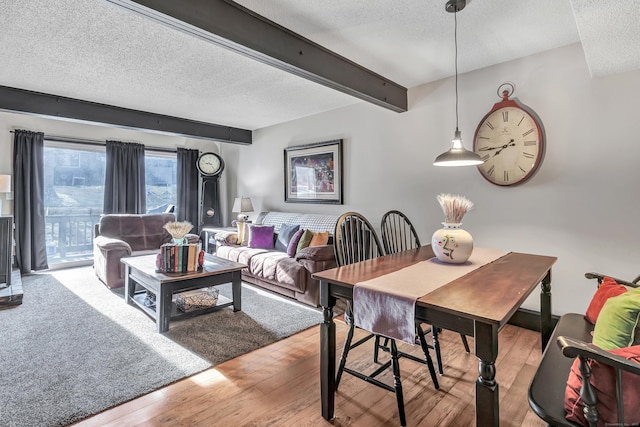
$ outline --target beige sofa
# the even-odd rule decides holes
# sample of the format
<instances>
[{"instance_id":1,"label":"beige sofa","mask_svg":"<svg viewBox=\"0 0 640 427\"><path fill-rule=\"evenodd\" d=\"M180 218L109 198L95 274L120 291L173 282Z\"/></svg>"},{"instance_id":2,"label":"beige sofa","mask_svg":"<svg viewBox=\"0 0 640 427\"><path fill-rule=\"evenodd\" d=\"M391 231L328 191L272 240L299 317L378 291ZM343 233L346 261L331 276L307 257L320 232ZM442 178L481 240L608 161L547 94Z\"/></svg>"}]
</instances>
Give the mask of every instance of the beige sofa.
<instances>
[{"instance_id":1,"label":"beige sofa","mask_svg":"<svg viewBox=\"0 0 640 427\"><path fill-rule=\"evenodd\" d=\"M319 306L319 282L311 277L312 273L336 267L336 261L332 244L308 247L301 250L291 257L285 252L274 249L261 249L238 245L236 233L227 233L216 234L216 255L237 262L246 264L247 268L242 271L242 279L247 282L292 298L304 303L315 307ZM258 217L256 224L274 226L274 241L282 224L299 225L301 229L306 229L316 232L328 231L333 235L338 216L313 214L306 214L275 212L263 212Z\"/></svg>"}]
</instances>

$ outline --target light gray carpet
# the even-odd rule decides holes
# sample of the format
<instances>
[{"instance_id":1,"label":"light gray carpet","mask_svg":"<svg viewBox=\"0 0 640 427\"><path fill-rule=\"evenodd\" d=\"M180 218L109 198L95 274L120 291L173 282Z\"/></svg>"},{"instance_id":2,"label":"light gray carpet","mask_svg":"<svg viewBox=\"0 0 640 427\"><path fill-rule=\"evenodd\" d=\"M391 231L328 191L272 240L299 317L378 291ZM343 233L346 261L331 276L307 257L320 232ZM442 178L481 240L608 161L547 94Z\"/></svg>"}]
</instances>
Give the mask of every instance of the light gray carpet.
<instances>
[{"instance_id":1,"label":"light gray carpet","mask_svg":"<svg viewBox=\"0 0 640 427\"><path fill-rule=\"evenodd\" d=\"M243 284L242 312L233 312L231 308L171 323L169 333L156 334L154 322L137 308L125 304L121 292L112 292L98 282L90 266L43 274L23 276L24 299L22 305L0 311L0 361L2 368L0 379L0 423L4 426L64 426L227 360L321 323L322 312ZM230 296L230 286L221 286L221 293Z\"/></svg>"}]
</instances>

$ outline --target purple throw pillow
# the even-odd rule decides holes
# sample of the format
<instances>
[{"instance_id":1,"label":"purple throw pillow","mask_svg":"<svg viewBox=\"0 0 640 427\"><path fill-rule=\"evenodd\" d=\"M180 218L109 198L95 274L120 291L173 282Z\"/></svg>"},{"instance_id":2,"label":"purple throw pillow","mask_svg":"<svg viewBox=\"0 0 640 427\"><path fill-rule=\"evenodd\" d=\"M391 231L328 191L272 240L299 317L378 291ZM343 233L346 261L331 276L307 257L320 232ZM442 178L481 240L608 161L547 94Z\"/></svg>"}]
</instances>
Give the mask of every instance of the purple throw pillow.
<instances>
[{"instance_id":1,"label":"purple throw pillow","mask_svg":"<svg viewBox=\"0 0 640 427\"><path fill-rule=\"evenodd\" d=\"M291 238L290 240L286 251L289 257L293 257L296 253L298 244L305 230L301 229L299 229Z\"/></svg>"},{"instance_id":2,"label":"purple throw pillow","mask_svg":"<svg viewBox=\"0 0 640 427\"><path fill-rule=\"evenodd\" d=\"M265 226L251 225L249 229L249 236L248 247L253 248L274 249L274 226Z\"/></svg>"}]
</instances>

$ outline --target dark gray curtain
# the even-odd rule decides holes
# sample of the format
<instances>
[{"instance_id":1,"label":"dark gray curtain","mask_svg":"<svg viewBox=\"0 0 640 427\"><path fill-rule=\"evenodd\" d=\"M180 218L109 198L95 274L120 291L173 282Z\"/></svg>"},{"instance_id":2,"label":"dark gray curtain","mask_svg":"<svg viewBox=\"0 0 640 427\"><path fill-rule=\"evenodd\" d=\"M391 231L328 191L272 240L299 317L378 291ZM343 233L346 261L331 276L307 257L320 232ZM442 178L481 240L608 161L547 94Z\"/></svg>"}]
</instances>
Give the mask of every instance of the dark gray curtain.
<instances>
[{"instance_id":1,"label":"dark gray curtain","mask_svg":"<svg viewBox=\"0 0 640 427\"><path fill-rule=\"evenodd\" d=\"M119 213L137 214L146 213L145 172L144 145L135 143L126 143L115 141L106 141L106 164L104 198L104 205L103 210L104 214Z\"/></svg>"},{"instance_id":2,"label":"dark gray curtain","mask_svg":"<svg viewBox=\"0 0 640 427\"><path fill-rule=\"evenodd\" d=\"M27 274L34 270L48 269L46 250L44 195L44 160L43 156L44 136L43 132L34 132L23 130L15 130L14 135L14 159L13 163L15 204L14 209L16 256L16 262L22 274Z\"/></svg>"},{"instance_id":3,"label":"dark gray curtain","mask_svg":"<svg viewBox=\"0 0 640 427\"><path fill-rule=\"evenodd\" d=\"M200 151L191 149L177 148L177 196L176 217L178 221L189 221L194 227L191 232L198 233L199 223L199 201L198 194L199 176L196 167L196 162Z\"/></svg>"}]
</instances>

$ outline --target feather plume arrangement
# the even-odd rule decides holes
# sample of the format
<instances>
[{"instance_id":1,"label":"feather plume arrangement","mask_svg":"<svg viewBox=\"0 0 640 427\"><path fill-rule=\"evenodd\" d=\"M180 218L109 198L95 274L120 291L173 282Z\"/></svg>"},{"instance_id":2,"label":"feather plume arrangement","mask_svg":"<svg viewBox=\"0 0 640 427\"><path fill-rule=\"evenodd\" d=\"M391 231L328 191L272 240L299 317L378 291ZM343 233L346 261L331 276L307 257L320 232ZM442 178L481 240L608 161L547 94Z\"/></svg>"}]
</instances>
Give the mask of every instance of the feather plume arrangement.
<instances>
[{"instance_id":1,"label":"feather plume arrangement","mask_svg":"<svg viewBox=\"0 0 640 427\"><path fill-rule=\"evenodd\" d=\"M168 222L163 226L169 233L173 238L178 239L184 238L184 236L194 227L191 223L187 221L182 222Z\"/></svg>"},{"instance_id":2,"label":"feather plume arrangement","mask_svg":"<svg viewBox=\"0 0 640 427\"><path fill-rule=\"evenodd\" d=\"M445 216L445 223L454 224L458 224L462 223L462 219L465 214L474 207L474 203L465 197L458 195L444 194L440 194L436 197L441 206Z\"/></svg>"}]
</instances>

